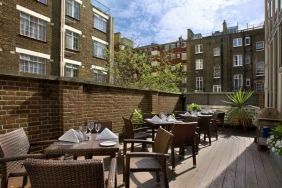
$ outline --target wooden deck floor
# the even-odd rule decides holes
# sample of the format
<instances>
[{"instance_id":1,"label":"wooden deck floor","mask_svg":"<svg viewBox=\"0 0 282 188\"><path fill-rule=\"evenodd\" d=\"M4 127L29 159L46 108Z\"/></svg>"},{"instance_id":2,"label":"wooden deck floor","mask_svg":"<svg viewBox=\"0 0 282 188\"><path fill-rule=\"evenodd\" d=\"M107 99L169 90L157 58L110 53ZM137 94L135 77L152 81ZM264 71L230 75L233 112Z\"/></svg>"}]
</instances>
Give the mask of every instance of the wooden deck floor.
<instances>
[{"instance_id":1,"label":"wooden deck floor","mask_svg":"<svg viewBox=\"0 0 282 188\"><path fill-rule=\"evenodd\" d=\"M193 169L192 160L189 149L186 153L184 159L179 159L176 155L177 163L175 171L171 171L171 167L169 166L170 187L175 188L200 188L204 187L217 188L225 187L246 188L282 188L282 172L278 168L276 164L272 161L267 152L260 152L258 151L255 143L253 143L253 136L249 134L245 135L237 131L224 130L221 133L217 141L212 138L212 145L210 146L204 144L200 146L199 154L197 157L197 167ZM134 173L131 177L131 187L146 187L150 188L155 187L163 187L161 183L160 184L156 183L155 174L147 173ZM122 188L122 158L120 155L119 159L118 186ZM10 183L10 187L18 187L20 184L20 179L13 179Z\"/></svg>"}]
</instances>

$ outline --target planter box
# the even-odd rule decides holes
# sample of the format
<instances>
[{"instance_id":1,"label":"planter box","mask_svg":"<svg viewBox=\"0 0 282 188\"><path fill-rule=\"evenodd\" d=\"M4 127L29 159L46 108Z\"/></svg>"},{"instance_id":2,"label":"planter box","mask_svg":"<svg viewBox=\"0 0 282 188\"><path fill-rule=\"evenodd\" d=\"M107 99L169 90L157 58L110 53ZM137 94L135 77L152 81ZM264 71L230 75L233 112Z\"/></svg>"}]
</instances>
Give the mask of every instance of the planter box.
<instances>
[{"instance_id":1,"label":"planter box","mask_svg":"<svg viewBox=\"0 0 282 188\"><path fill-rule=\"evenodd\" d=\"M272 159L275 163L275 166L276 164L281 172L282 170L282 156L279 156L279 155L275 153L270 150L270 155L271 161Z\"/></svg>"}]
</instances>

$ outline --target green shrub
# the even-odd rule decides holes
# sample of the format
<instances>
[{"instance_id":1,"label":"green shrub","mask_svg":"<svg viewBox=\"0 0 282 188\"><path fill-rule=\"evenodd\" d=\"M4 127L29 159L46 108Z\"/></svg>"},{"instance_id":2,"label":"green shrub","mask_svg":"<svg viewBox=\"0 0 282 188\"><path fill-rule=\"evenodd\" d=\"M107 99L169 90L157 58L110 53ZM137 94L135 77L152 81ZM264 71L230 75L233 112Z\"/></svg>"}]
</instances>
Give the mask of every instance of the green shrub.
<instances>
[{"instance_id":1,"label":"green shrub","mask_svg":"<svg viewBox=\"0 0 282 188\"><path fill-rule=\"evenodd\" d=\"M200 111L201 110L201 106L195 103L190 103L192 104L188 105L188 110L191 111Z\"/></svg>"}]
</instances>

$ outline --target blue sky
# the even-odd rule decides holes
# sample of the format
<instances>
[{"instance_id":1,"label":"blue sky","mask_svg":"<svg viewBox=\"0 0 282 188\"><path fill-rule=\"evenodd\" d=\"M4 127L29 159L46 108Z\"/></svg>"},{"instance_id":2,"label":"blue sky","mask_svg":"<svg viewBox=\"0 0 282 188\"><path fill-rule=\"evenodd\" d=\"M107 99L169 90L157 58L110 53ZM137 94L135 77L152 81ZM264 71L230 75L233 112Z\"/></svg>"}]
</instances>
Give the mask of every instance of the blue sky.
<instances>
[{"instance_id":1,"label":"blue sky","mask_svg":"<svg viewBox=\"0 0 282 188\"><path fill-rule=\"evenodd\" d=\"M187 29L190 28L196 33L208 34L214 31L222 29L222 23L225 18L229 27L239 24L239 29L247 28L247 25L258 25L263 23L264 17L264 0L98 0L111 8L111 14L114 18L114 22L115 32L121 32L123 36L133 39L137 46L148 44L152 42L161 43L169 42L177 40L181 36L186 39L187 35Z\"/></svg>"}]
</instances>

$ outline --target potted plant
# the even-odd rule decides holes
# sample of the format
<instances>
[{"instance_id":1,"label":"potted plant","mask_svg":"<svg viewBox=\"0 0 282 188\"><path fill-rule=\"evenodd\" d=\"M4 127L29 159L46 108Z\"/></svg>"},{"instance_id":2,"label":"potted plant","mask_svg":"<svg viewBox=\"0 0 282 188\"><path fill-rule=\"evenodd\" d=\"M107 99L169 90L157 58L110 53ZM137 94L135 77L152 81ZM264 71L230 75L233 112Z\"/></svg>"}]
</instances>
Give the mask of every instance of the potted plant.
<instances>
[{"instance_id":1,"label":"potted plant","mask_svg":"<svg viewBox=\"0 0 282 188\"><path fill-rule=\"evenodd\" d=\"M131 116L131 120L134 125L138 125L139 123L139 125L143 123L143 118L142 111L139 109L135 109L132 114Z\"/></svg>"},{"instance_id":2,"label":"potted plant","mask_svg":"<svg viewBox=\"0 0 282 188\"><path fill-rule=\"evenodd\" d=\"M282 171L282 124L272 129L271 134L271 136L267 139L267 143L270 149L271 149L270 153L272 158L275 160L277 165L279 165L279 166Z\"/></svg>"},{"instance_id":3,"label":"potted plant","mask_svg":"<svg viewBox=\"0 0 282 188\"><path fill-rule=\"evenodd\" d=\"M227 118L229 122L232 126L237 126L242 127L245 129L251 126L252 124L252 116L250 112L248 111L246 102L252 97L253 93L252 91L246 91L248 92L242 91L240 88L240 90L234 93L230 94L227 95L228 101L223 101L226 103L230 105L231 107L229 111L227 112L228 116L228 118Z\"/></svg>"},{"instance_id":4,"label":"potted plant","mask_svg":"<svg viewBox=\"0 0 282 188\"><path fill-rule=\"evenodd\" d=\"M192 112L196 112L201 110L201 106L195 103L190 103L192 104L188 105L188 110Z\"/></svg>"}]
</instances>

